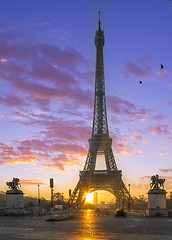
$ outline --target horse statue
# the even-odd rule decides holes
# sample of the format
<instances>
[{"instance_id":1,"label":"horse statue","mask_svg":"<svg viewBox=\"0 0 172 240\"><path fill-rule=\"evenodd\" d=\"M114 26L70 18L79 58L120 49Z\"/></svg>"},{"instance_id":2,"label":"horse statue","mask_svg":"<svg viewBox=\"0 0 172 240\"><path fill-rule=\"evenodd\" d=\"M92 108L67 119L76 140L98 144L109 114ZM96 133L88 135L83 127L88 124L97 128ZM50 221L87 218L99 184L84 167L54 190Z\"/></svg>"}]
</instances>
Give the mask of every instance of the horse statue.
<instances>
[{"instance_id":1,"label":"horse statue","mask_svg":"<svg viewBox=\"0 0 172 240\"><path fill-rule=\"evenodd\" d=\"M21 184L19 183L20 179L16 178L12 178L14 179L10 182L6 182L6 184L10 189L11 190L20 190L19 185L21 188Z\"/></svg>"},{"instance_id":2,"label":"horse statue","mask_svg":"<svg viewBox=\"0 0 172 240\"><path fill-rule=\"evenodd\" d=\"M159 179L159 182L158 180L160 187L162 186L164 190L164 185L165 179Z\"/></svg>"},{"instance_id":3,"label":"horse statue","mask_svg":"<svg viewBox=\"0 0 172 240\"><path fill-rule=\"evenodd\" d=\"M164 190L164 185L165 179L160 179L158 173L157 175L153 175L151 178L152 183L151 181L150 185L151 189L160 189L162 186Z\"/></svg>"}]
</instances>

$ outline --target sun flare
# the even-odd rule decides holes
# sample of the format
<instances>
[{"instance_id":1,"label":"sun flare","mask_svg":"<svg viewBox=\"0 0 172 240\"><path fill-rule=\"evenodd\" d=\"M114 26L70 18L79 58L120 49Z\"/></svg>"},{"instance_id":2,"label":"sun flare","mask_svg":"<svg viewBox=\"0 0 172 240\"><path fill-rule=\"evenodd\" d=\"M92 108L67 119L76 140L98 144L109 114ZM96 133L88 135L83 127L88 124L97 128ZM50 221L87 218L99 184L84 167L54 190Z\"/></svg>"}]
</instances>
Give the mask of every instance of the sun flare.
<instances>
[{"instance_id":1,"label":"sun flare","mask_svg":"<svg viewBox=\"0 0 172 240\"><path fill-rule=\"evenodd\" d=\"M93 193L88 193L86 196L86 202L94 201L93 200Z\"/></svg>"}]
</instances>

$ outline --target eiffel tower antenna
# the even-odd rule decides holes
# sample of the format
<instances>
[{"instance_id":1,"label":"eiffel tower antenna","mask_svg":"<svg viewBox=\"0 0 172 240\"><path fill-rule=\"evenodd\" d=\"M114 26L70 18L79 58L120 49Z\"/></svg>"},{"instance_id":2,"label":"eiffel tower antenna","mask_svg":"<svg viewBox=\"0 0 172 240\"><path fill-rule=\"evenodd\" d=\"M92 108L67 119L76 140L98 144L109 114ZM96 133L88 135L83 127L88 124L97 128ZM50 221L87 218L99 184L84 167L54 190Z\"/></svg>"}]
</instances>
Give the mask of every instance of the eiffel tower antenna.
<instances>
[{"instance_id":1,"label":"eiffel tower antenna","mask_svg":"<svg viewBox=\"0 0 172 240\"><path fill-rule=\"evenodd\" d=\"M129 199L129 193L125 185L122 180L122 171L118 170L113 153L112 148L112 138L109 137L109 133L108 126L106 106L105 86L103 52L103 47L105 42L104 33L101 29L100 22L100 10L99 13L99 22L98 29L95 36L96 56L96 64L95 85L94 108L93 124L91 137L89 140L89 148L88 153L83 171L80 171L80 177L79 181L74 190L70 198L70 200L73 205L85 202L86 193L91 192L98 190L103 190L111 192L116 198L120 206L120 199L124 204L124 199ZM96 163L98 154L104 157L106 166L106 170L95 170Z\"/></svg>"},{"instance_id":2,"label":"eiffel tower antenna","mask_svg":"<svg viewBox=\"0 0 172 240\"><path fill-rule=\"evenodd\" d=\"M101 12L99 10L98 14L99 12L99 30L101 30L101 26L100 23L101 25L100 20L100 14Z\"/></svg>"}]
</instances>

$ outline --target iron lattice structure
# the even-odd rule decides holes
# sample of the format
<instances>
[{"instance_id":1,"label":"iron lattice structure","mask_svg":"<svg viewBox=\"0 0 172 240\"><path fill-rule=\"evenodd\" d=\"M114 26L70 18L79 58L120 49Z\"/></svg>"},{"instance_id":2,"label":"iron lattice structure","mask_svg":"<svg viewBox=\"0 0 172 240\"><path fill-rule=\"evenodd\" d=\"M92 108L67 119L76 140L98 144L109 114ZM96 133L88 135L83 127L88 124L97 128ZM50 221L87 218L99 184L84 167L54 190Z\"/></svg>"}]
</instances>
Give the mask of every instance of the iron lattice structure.
<instances>
[{"instance_id":1,"label":"iron lattice structure","mask_svg":"<svg viewBox=\"0 0 172 240\"><path fill-rule=\"evenodd\" d=\"M117 169L117 167L113 153L112 148L112 138L109 137L109 132L108 127L106 105L105 87L104 70L103 54L104 38L104 33L101 29L100 22L100 14L99 17L99 26L96 32L95 40L96 52L96 63L95 86L94 114L93 121L92 135L89 141L89 149L85 165L83 171L80 171L80 177L79 181L74 190L70 198L71 205L75 205L79 203L83 203L85 201L86 193L91 192L98 190L105 190L110 192L116 197L118 201L127 199L130 197L127 189L125 185L122 180L122 171ZM96 159L98 155L103 155L105 160L107 170L95 170L96 163Z\"/></svg>"}]
</instances>

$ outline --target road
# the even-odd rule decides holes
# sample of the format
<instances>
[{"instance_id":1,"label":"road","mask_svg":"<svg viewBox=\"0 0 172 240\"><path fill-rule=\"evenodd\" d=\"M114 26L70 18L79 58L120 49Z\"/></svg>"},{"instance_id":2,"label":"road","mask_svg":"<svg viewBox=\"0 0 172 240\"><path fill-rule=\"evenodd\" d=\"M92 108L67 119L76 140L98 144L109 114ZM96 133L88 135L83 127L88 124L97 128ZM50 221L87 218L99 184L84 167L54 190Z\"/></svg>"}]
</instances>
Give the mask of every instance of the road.
<instances>
[{"instance_id":1,"label":"road","mask_svg":"<svg viewBox=\"0 0 172 240\"><path fill-rule=\"evenodd\" d=\"M0 239L7 240L33 239L36 240L89 240L93 239L100 240L98 239L111 240L172 240L172 218L159 218L137 217L129 217L123 218L119 217L115 217L111 215L101 216L96 215L92 210L83 210L82 212L76 215L74 219L63 221L55 222L51 222L45 221L49 218L47 216L25 217L0 217Z\"/></svg>"}]
</instances>

